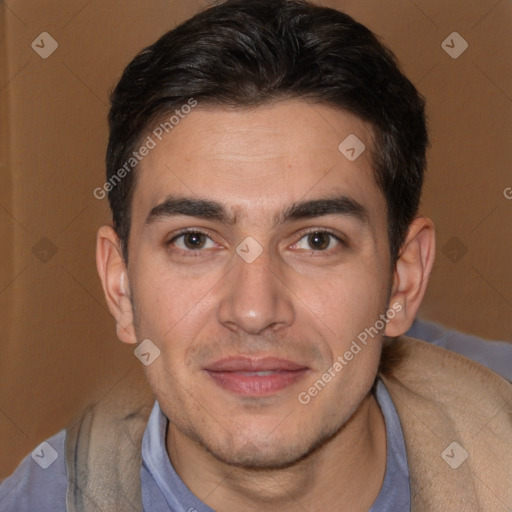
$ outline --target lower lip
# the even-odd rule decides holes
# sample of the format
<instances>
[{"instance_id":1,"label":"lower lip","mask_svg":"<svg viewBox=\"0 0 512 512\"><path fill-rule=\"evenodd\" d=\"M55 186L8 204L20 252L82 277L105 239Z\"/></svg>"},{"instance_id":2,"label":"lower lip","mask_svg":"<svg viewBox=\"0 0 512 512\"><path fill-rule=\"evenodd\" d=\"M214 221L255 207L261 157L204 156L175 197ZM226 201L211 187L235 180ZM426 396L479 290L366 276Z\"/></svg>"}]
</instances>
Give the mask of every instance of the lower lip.
<instances>
[{"instance_id":1,"label":"lower lip","mask_svg":"<svg viewBox=\"0 0 512 512\"><path fill-rule=\"evenodd\" d=\"M277 371L267 375L258 375L254 373L240 372L222 372L206 371L220 387L236 394L247 396L266 396L271 395L290 386L303 378L307 372L306 369L291 371Z\"/></svg>"}]
</instances>

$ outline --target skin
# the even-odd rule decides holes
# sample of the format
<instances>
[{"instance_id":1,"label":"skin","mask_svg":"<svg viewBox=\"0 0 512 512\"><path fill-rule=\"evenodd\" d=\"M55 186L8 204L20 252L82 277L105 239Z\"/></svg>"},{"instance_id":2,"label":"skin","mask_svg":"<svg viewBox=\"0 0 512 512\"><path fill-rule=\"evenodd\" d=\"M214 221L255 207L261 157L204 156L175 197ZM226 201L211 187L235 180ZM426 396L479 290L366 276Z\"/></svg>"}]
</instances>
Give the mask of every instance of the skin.
<instances>
[{"instance_id":1,"label":"skin","mask_svg":"<svg viewBox=\"0 0 512 512\"><path fill-rule=\"evenodd\" d=\"M363 331L377 321L394 303L402 308L386 325L383 335L397 336L409 330L424 294L435 253L433 223L423 216L414 219L394 271L390 272L385 198L374 181L371 156L372 132L360 119L328 106L309 104L301 100L288 100L250 110L234 110L197 107L141 162L133 201L128 268L123 260L119 241L110 225L99 228L97 243L97 265L109 307L116 320L118 337L125 343L137 343L149 337L162 353L146 370L147 380L170 422L166 440L167 453L175 469L191 491L216 511L307 510L332 510L341 503L345 510L367 511L377 496L384 478L386 459L385 423L379 407L370 390L376 375L381 349L381 335L376 336L305 406L296 399L299 393L308 390ZM266 397L243 397L219 387L204 370L204 366L226 356L240 355L285 357L309 368L303 379ZM275 223L276 216L295 202L324 198L340 193L360 203L368 211L365 223L352 215L326 215ZM172 194L221 202L237 222L229 223L196 217L160 215L147 222L148 213ZM352 163L337 148L348 134L355 134L368 148ZM235 251L246 237L253 237L264 251L250 264ZM207 236L175 238L181 228L193 228ZM307 233L327 231L347 242L347 246L328 236L312 239Z\"/></svg>"}]
</instances>

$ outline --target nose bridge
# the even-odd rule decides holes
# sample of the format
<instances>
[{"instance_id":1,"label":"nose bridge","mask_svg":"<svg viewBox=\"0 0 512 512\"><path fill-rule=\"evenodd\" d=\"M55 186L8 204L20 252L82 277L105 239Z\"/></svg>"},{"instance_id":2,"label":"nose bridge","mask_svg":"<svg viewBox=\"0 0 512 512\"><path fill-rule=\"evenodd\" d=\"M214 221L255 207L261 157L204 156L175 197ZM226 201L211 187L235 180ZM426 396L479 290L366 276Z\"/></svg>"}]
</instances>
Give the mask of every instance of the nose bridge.
<instances>
[{"instance_id":1,"label":"nose bridge","mask_svg":"<svg viewBox=\"0 0 512 512\"><path fill-rule=\"evenodd\" d=\"M261 251L253 260L254 253L249 257L245 257L255 249L249 245L240 244L234 259L233 266L226 282L219 308L219 318L220 322L232 328L236 327L250 333L257 334L271 326L292 324L294 314L290 294L279 275L279 270L271 265L271 258L266 250Z\"/></svg>"}]
</instances>

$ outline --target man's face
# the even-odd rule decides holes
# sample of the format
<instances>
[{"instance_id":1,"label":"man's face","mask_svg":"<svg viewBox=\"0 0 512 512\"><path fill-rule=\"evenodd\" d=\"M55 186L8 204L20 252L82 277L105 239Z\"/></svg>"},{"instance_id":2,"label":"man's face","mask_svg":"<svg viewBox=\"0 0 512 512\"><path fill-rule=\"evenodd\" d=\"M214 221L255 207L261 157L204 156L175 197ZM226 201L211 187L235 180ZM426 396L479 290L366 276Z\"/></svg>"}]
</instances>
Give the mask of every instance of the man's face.
<instances>
[{"instance_id":1,"label":"man's face","mask_svg":"<svg viewBox=\"0 0 512 512\"><path fill-rule=\"evenodd\" d=\"M375 378L380 354L380 334L370 341L340 370L330 370L331 378L305 405L298 399L348 351L361 332L374 325L386 308L391 279L384 197L375 183L370 155L371 133L363 121L333 108L292 100L252 110L202 109L198 106L143 159L138 170L139 177L133 199L128 272L138 342L149 337L162 353L146 370L148 379L173 431L194 440L223 462L248 466L274 467L296 461L343 426L365 398ZM366 150L352 162L337 147L352 133L366 145ZM169 199L215 202L226 211L224 219L212 208L195 208L186 202L172 203ZM313 205L291 211L292 205L333 198L333 202Z\"/></svg>"}]
</instances>

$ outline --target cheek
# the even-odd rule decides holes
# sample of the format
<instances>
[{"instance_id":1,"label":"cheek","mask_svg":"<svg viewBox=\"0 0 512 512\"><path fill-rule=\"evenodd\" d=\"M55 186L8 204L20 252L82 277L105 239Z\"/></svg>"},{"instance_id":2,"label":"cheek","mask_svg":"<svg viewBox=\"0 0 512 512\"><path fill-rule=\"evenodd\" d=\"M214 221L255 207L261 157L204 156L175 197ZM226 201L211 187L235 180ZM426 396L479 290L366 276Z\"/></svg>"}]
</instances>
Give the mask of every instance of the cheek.
<instances>
[{"instance_id":1,"label":"cheek","mask_svg":"<svg viewBox=\"0 0 512 512\"><path fill-rule=\"evenodd\" d=\"M383 273L375 263L365 264L362 259L342 267L335 272L319 274L313 277L300 276L290 287L297 291L296 296L300 299L296 304L318 324L323 324L323 329L327 328L328 336L342 349L346 343L348 338L352 338L364 329L373 325L386 308L388 282Z\"/></svg>"},{"instance_id":2,"label":"cheek","mask_svg":"<svg viewBox=\"0 0 512 512\"><path fill-rule=\"evenodd\" d=\"M177 270L172 271L165 265L152 264L143 265L136 270L137 280L135 292L138 316L138 328L143 336L160 340L164 340L171 337L177 340L185 337L183 330L193 330L195 325L198 329L201 322L200 318L212 305L212 289L219 278L213 273L205 273L200 280Z\"/></svg>"}]
</instances>

